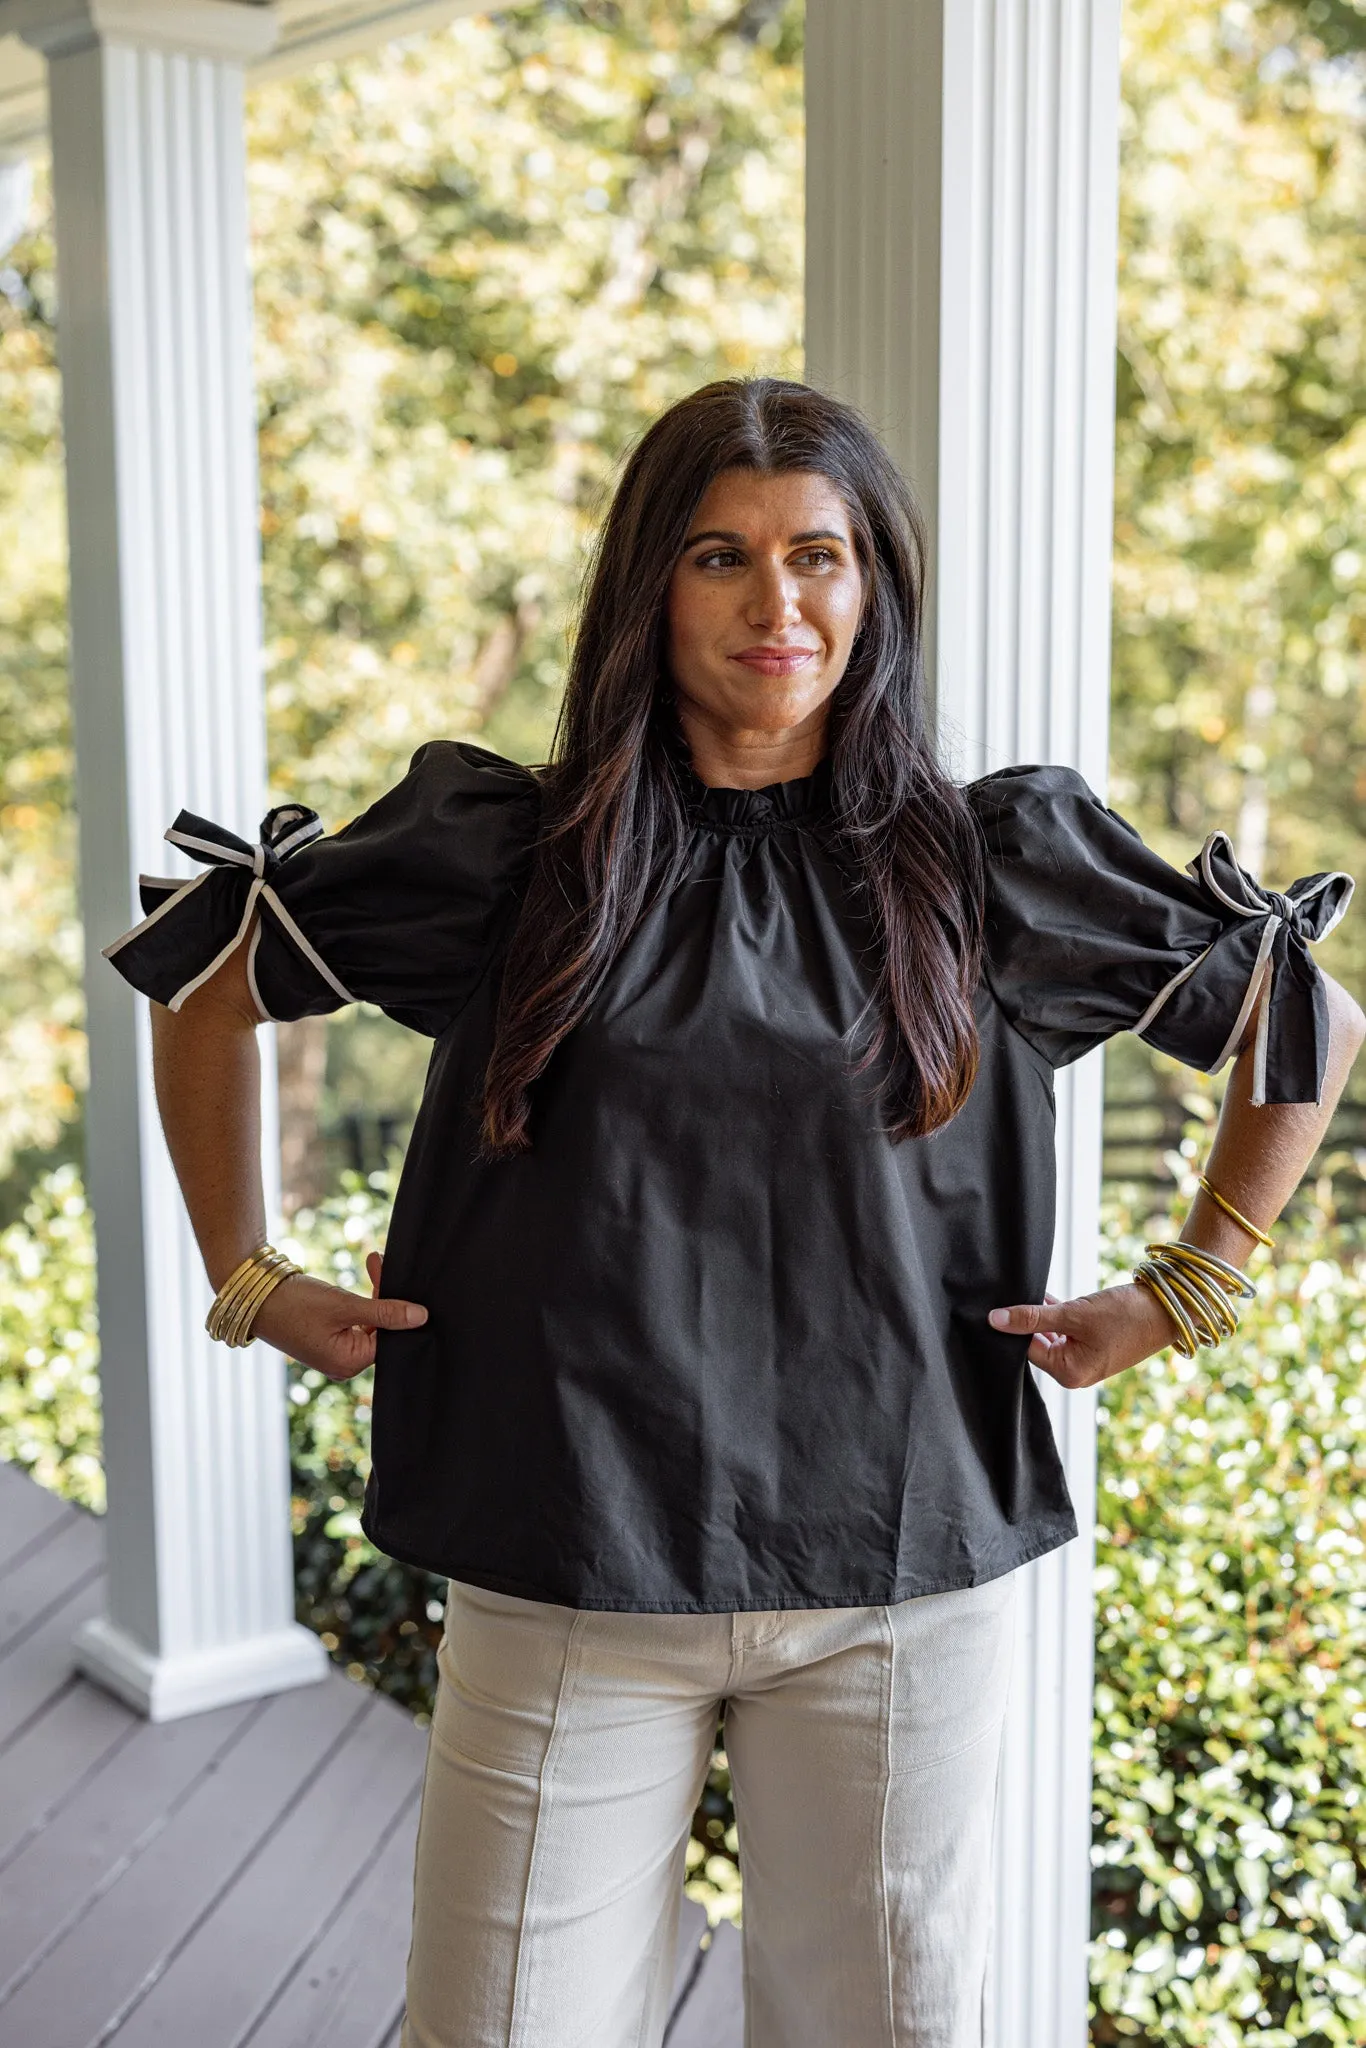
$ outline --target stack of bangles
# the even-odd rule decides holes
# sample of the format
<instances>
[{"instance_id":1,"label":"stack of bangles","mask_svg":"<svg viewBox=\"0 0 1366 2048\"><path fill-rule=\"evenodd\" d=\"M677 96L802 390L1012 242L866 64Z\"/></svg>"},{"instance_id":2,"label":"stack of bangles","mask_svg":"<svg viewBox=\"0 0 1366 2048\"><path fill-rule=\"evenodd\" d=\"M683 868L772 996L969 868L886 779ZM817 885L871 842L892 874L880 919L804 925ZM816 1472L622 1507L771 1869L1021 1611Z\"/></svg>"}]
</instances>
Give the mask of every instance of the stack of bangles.
<instances>
[{"instance_id":1,"label":"stack of bangles","mask_svg":"<svg viewBox=\"0 0 1366 2048\"><path fill-rule=\"evenodd\" d=\"M1235 1304L1255 1298L1255 1287L1237 1267L1210 1251L1179 1241L1145 1245L1146 1258L1135 1268L1134 1280L1151 1292L1168 1313L1177 1330L1176 1347L1183 1357L1192 1358L1200 1346L1214 1346L1237 1330L1239 1317ZM1262 1245L1271 1246L1272 1238L1242 1214L1202 1174L1198 1185L1225 1214Z\"/></svg>"},{"instance_id":2,"label":"stack of bangles","mask_svg":"<svg viewBox=\"0 0 1366 2048\"><path fill-rule=\"evenodd\" d=\"M253 1327L260 1309L269 1295L280 1282L304 1270L269 1244L263 1244L251 1252L229 1275L218 1291L205 1322L205 1329L212 1338L234 1348L242 1348L253 1342Z\"/></svg>"}]
</instances>

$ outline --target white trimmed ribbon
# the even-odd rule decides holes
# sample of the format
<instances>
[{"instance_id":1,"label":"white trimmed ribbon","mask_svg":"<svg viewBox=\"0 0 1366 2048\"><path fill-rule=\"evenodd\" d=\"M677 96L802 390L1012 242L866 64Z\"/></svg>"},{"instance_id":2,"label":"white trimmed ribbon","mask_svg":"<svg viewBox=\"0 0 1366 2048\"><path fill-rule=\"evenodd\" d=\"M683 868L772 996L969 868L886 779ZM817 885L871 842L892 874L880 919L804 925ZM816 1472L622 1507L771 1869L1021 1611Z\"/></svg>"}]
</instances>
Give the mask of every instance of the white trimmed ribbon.
<instances>
[{"instance_id":1,"label":"white trimmed ribbon","mask_svg":"<svg viewBox=\"0 0 1366 2048\"><path fill-rule=\"evenodd\" d=\"M167 1007L174 1011L223 964L248 932L258 898L265 900L278 923L313 968L346 1004L357 1001L318 953L281 900L270 879L288 856L324 833L316 813L298 804L274 807L263 819L257 844L251 845L224 829L182 809L163 837L210 866L188 880L140 875L140 885L172 891L149 915L101 951L109 959L179 906L193 890L206 881L214 866L236 866L251 870L252 877L236 932L207 965L175 992ZM248 966L254 997L264 1019L269 1017L254 982L255 937Z\"/></svg>"},{"instance_id":2,"label":"white trimmed ribbon","mask_svg":"<svg viewBox=\"0 0 1366 2048\"><path fill-rule=\"evenodd\" d=\"M1262 919L1258 949L1239 1010L1222 1050L1206 1071L1218 1072L1237 1049L1255 1008L1256 1018L1251 1103L1264 1106L1271 1003L1275 970L1274 947L1283 927L1307 942L1320 940L1335 928L1349 906L1355 886L1353 878L1338 870L1296 881L1285 894L1266 890L1240 867L1227 831L1217 830L1208 836L1198 857L1188 864L1187 871L1224 909L1245 920ZM1140 1037L1153 1023L1173 993L1197 970L1217 942L1217 938L1167 981L1131 1030ZM1216 871L1216 858L1235 887L1242 894L1233 894Z\"/></svg>"}]
</instances>

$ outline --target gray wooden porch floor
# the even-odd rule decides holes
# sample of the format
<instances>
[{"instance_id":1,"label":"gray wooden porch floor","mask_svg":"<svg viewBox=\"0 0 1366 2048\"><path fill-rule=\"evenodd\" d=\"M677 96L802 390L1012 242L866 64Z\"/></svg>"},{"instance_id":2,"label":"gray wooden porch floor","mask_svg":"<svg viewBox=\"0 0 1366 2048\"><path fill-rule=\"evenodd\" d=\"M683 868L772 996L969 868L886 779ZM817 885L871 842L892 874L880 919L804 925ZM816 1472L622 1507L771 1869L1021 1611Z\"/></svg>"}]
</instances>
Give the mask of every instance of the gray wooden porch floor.
<instances>
[{"instance_id":1,"label":"gray wooden porch floor","mask_svg":"<svg viewBox=\"0 0 1366 2048\"><path fill-rule=\"evenodd\" d=\"M315 1686L154 1726L72 1671L72 1630L102 1604L103 1536L101 1521L46 1492L14 1468L0 1463L0 2048L321 2048L398 2048L416 1813L426 1736L396 1704L334 1672ZM667 2048L741 2048L739 1938L726 1926L708 1944L702 1912L686 1901Z\"/></svg>"}]
</instances>

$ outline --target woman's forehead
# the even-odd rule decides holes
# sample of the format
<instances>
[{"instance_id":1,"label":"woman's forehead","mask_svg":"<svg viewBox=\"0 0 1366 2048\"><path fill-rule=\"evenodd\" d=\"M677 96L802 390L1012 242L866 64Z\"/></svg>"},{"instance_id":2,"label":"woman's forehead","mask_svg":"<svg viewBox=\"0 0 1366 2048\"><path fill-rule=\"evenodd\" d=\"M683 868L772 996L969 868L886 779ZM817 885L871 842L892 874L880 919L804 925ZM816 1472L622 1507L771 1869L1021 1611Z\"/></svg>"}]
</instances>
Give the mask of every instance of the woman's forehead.
<instances>
[{"instance_id":1,"label":"woman's forehead","mask_svg":"<svg viewBox=\"0 0 1366 2048\"><path fill-rule=\"evenodd\" d=\"M692 523L692 532L706 527L752 538L755 530L778 533L787 540L810 536L817 531L849 537L851 526L848 509L838 486L822 473L810 470L768 471L734 468L722 471L707 487Z\"/></svg>"}]
</instances>

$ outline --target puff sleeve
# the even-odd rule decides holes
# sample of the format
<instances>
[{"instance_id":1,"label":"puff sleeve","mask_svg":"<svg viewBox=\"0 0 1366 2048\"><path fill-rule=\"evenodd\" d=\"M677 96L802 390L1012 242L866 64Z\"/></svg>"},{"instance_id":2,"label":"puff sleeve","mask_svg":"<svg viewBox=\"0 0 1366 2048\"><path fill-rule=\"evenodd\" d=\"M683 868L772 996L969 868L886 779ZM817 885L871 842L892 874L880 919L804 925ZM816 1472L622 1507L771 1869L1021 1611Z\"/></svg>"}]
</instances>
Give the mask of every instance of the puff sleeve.
<instances>
[{"instance_id":1,"label":"puff sleeve","mask_svg":"<svg viewBox=\"0 0 1366 2048\"><path fill-rule=\"evenodd\" d=\"M1326 1065L1329 1031L1326 991L1308 948L1337 924L1351 899L1353 880L1342 873L1318 874L1296 882L1283 894L1266 890L1238 865L1226 833L1214 832L1183 874L1168 865L1069 768L1021 766L984 779L966 792L984 830L988 870L986 904L987 979L1013 1026L1054 1066L1066 1064L1120 1031L1129 1030L1193 1068L1214 1072L1236 1051L1255 1015L1253 1102L1317 1102Z\"/></svg>"},{"instance_id":2,"label":"puff sleeve","mask_svg":"<svg viewBox=\"0 0 1366 2048\"><path fill-rule=\"evenodd\" d=\"M184 810L164 837L208 866L189 881L140 876L143 920L102 952L134 987L174 1010L222 964L261 911L247 961L250 984L262 1018L284 1020L330 1012L353 1000L375 1003L398 1022L426 1035L438 1037L459 1011L481 975L493 943L521 894L539 821L540 789L531 772L468 743L435 740L417 748L405 777L341 831L326 837L316 813L298 805L279 806L266 814L256 846Z\"/></svg>"}]
</instances>

